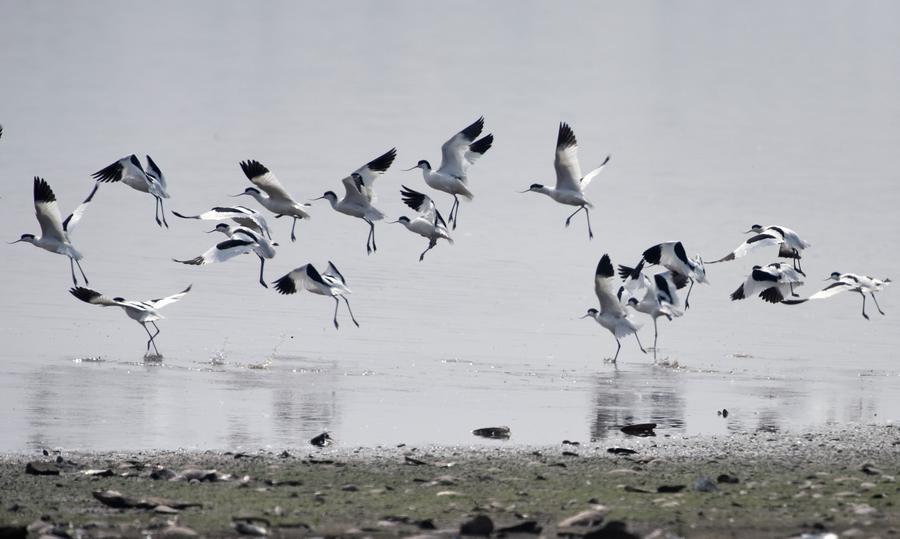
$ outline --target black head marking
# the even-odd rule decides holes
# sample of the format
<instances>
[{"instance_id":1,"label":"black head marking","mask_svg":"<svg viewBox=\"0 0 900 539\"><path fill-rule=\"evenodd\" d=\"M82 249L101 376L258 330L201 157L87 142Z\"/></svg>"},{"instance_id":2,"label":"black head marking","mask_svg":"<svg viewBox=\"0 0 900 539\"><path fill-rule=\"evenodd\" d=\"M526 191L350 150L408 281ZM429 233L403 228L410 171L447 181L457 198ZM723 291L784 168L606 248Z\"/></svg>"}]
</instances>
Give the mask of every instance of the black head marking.
<instances>
[{"instance_id":1,"label":"black head marking","mask_svg":"<svg viewBox=\"0 0 900 539\"><path fill-rule=\"evenodd\" d=\"M590 308L589 310L588 308L587 314L591 316L596 316L599 312L598 310L594 308Z\"/></svg>"},{"instance_id":2,"label":"black head marking","mask_svg":"<svg viewBox=\"0 0 900 539\"><path fill-rule=\"evenodd\" d=\"M407 217L405 216L401 216L398 218L398 222L405 223L409 223L410 221L411 220Z\"/></svg>"},{"instance_id":3,"label":"black head marking","mask_svg":"<svg viewBox=\"0 0 900 539\"><path fill-rule=\"evenodd\" d=\"M839 272L832 272L829 277L836 280L840 278L841 273Z\"/></svg>"},{"instance_id":4,"label":"black head marking","mask_svg":"<svg viewBox=\"0 0 900 539\"><path fill-rule=\"evenodd\" d=\"M20 238L20 240L33 239L31 240L35 239L35 235L33 234L22 234Z\"/></svg>"},{"instance_id":5,"label":"black head marking","mask_svg":"<svg viewBox=\"0 0 900 539\"><path fill-rule=\"evenodd\" d=\"M249 187L244 190L244 193L251 193L260 194L260 191L257 189L253 187Z\"/></svg>"},{"instance_id":6,"label":"black head marking","mask_svg":"<svg viewBox=\"0 0 900 539\"><path fill-rule=\"evenodd\" d=\"M126 301L125 298L121 297L115 297L111 300L118 303L124 302Z\"/></svg>"},{"instance_id":7,"label":"black head marking","mask_svg":"<svg viewBox=\"0 0 900 539\"><path fill-rule=\"evenodd\" d=\"M538 190L544 187L542 184L539 184L535 183L530 185L529 190Z\"/></svg>"},{"instance_id":8,"label":"black head marking","mask_svg":"<svg viewBox=\"0 0 900 539\"><path fill-rule=\"evenodd\" d=\"M428 170L432 168L430 164L427 160L419 160L416 166L424 168Z\"/></svg>"}]
</instances>

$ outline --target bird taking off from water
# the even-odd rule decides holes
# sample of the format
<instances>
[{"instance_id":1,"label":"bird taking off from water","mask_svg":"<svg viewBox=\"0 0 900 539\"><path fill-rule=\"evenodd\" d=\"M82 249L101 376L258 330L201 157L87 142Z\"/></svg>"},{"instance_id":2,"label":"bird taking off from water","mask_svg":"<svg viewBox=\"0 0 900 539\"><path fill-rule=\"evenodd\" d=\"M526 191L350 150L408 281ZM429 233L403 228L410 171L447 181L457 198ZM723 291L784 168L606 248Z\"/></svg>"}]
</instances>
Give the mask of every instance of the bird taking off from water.
<instances>
[{"instance_id":1,"label":"bird taking off from water","mask_svg":"<svg viewBox=\"0 0 900 539\"><path fill-rule=\"evenodd\" d=\"M263 276L265 260L274 258L276 252L274 248L279 244L270 242L265 236L246 227L233 227L222 222L216 228L209 232L221 232L229 236L229 239L219 243L207 250L204 254L188 260L172 259L177 262L189 265L204 265L215 263L224 262L239 255L253 252L258 256L260 263L259 283L264 287L268 288Z\"/></svg>"},{"instance_id":2,"label":"bird taking off from water","mask_svg":"<svg viewBox=\"0 0 900 539\"><path fill-rule=\"evenodd\" d=\"M880 279L852 273L844 273L834 272L824 280L835 281L823 289L804 299L792 300L785 300L784 303L793 305L811 300L828 298L844 291L857 292L862 296L862 316L868 320L869 318L865 311L866 293L870 295L880 314L886 314L881 310L874 293L879 292L892 282L890 278Z\"/></svg>"},{"instance_id":3,"label":"bird taking off from water","mask_svg":"<svg viewBox=\"0 0 900 539\"><path fill-rule=\"evenodd\" d=\"M640 325L636 324L617 296L616 291L618 287L615 281L615 273L609 256L605 253L601 258L595 271L594 282L595 292L600 304L600 310L590 308L582 318L590 317L613 334L617 343L617 351L611 362L615 363L621 348L621 339L633 333L642 352L646 353L637 335Z\"/></svg>"},{"instance_id":4,"label":"bird taking off from water","mask_svg":"<svg viewBox=\"0 0 900 539\"><path fill-rule=\"evenodd\" d=\"M165 176L149 155L146 156L147 162L146 172L137 157L133 154L119 160L96 172L91 176L99 182L121 182L138 191L151 194L156 199L155 218L158 225L168 227L165 217L165 211L162 200L169 198Z\"/></svg>"},{"instance_id":5,"label":"bird taking off from water","mask_svg":"<svg viewBox=\"0 0 900 539\"><path fill-rule=\"evenodd\" d=\"M158 359L162 357L155 344L155 337L161 332L155 322L164 317L159 313L160 309L181 299L192 289L190 285L184 290L176 294L162 298L143 301L134 301L119 297L110 299L95 291L84 287L77 287L70 289L70 293L80 300L88 303L105 307L112 306L121 307L130 318L140 323L150 337L147 343L146 355L149 355L151 344ZM157 333L151 334L147 324L151 324Z\"/></svg>"},{"instance_id":6,"label":"bird taking off from water","mask_svg":"<svg viewBox=\"0 0 900 539\"><path fill-rule=\"evenodd\" d=\"M622 265L618 267L619 275L624 281L617 294L619 300L637 311L648 315L652 318L654 325L654 361L656 361L657 353L658 330L657 319L663 315L670 320L683 315L672 274L670 271L659 272L651 277L642 272L645 261L641 260L636 267L632 268Z\"/></svg>"},{"instance_id":7,"label":"bird taking off from water","mask_svg":"<svg viewBox=\"0 0 900 539\"><path fill-rule=\"evenodd\" d=\"M273 283L278 292L285 295L293 294L300 290L305 290L315 294L332 297L336 302L333 320L334 326L338 329L337 313L340 302L338 298L343 298L345 302L352 321L358 327L360 327L353 314L346 296L352 292L346 285L346 280L333 263L329 261L326 271L322 274L311 264L306 264L293 270Z\"/></svg>"},{"instance_id":8,"label":"bird taking off from water","mask_svg":"<svg viewBox=\"0 0 900 539\"><path fill-rule=\"evenodd\" d=\"M555 187L548 187L534 182L524 193L533 192L545 194L557 202L565 205L578 206L577 210L567 217L565 224L568 228L572 217L581 211L585 212L590 239L593 235L590 223L589 210L593 205L584 197L584 191L590 183L603 169L608 163L610 159L609 154L599 166L582 177L577 152L577 141L573 130L565 123L560 123L558 135L554 165L557 179Z\"/></svg>"},{"instance_id":9,"label":"bird taking off from water","mask_svg":"<svg viewBox=\"0 0 900 539\"><path fill-rule=\"evenodd\" d=\"M430 244L420 255L419 259L420 263L427 252L437 245L437 240L443 238L453 245L453 240L450 236L447 224L437 209L433 201L427 196L402 185L401 196L404 203L419 214L412 220L405 216L401 216L398 220L390 223L400 223L410 231L428 239Z\"/></svg>"},{"instance_id":10,"label":"bird taking off from water","mask_svg":"<svg viewBox=\"0 0 900 539\"><path fill-rule=\"evenodd\" d=\"M249 160L240 162L241 167L246 176L256 187L247 187L244 192L232 196L248 195L252 197L269 211L275 214L276 218L287 216L292 218L291 240L296 241L295 231L296 221L300 219L305 219L311 216L303 210L307 205L298 203L286 190L273 173L258 161ZM264 191L266 195L261 194L260 190Z\"/></svg>"},{"instance_id":11,"label":"bird taking off from water","mask_svg":"<svg viewBox=\"0 0 900 539\"><path fill-rule=\"evenodd\" d=\"M433 170L431 164L426 160L420 160L417 165L405 170L421 169L426 184L434 189L448 193L454 196L454 202L448 216L455 230L458 221L459 195L471 201L474 197L468 186L467 170L473 164L491 148L494 138L491 133L477 140L484 127L484 118L483 116L442 144L442 158L441 165L437 170Z\"/></svg>"},{"instance_id":12,"label":"bird taking off from water","mask_svg":"<svg viewBox=\"0 0 900 539\"><path fill-rule=\"evenodd\" d=\"M267 222L263 216L255 210L241 205L226 207L215 207L208 211L198 215L189 216L174 211L172 212L175 216L186 219L213 220L222 220L231 219L239 225L250 229L261 234L265 234L271 241L271 236Z\"/></svg>"},{"instance_id":13,"label":"bird taking off from water","mask_svg":"<svg viewBox=\"0 0 900 539\"><path fill-rule=\"evenodd\" d=\"M734 260L743 256L760 247L779 245L778 257L793 259L794 270L802 271L800 264L801 252L812 245L802 239L795 231L783 226L764 226L755 224L745 233L755 233L749 238L727 255L710 263L716 263Z\"/></svg>"},{"instance_id":14,"label":"bird taking off from water","mask_svg":"<svg viewBox=\"0 0 900 539\"><path fill-rule=\"evenodd\" d=\"M33 192L35 213L41 229L41 236L37 237L32 234L22 234L20 239L10 243L26 242L48 251L69 257L71 274L74 285L78 284L74 268L76 263L86 285L88 281L79 262L83 257L81 253L75 249L70 240L69 234L79 222L97 190L96 183L87 198L63 222L56 197L48 183L42 178L34 177L33 184Z\"/></svg>"}]
</instances>

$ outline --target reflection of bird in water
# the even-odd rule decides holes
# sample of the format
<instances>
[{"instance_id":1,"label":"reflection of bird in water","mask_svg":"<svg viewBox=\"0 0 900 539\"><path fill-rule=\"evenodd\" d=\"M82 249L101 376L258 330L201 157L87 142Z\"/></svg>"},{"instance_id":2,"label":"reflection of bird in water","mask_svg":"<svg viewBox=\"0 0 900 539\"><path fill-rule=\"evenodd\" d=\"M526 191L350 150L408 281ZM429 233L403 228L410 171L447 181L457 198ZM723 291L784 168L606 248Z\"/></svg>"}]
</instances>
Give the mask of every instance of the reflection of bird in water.
<instances>
[{"instance_id":1,"label":"reflection of bird in water","mask_svg":"<svg viewBox=\"0 0 900 539\"><path fill-rule=\"evenodd\" d=\"M868 320L869 318L865 311L866 293L870 295L880 314L885 314L881 309L875 296L875 292L879 292L892 282L890 278L881 279L850 273L845 273L833 272L826 280L833 280L834 282L807 298L798 300L786 300L782 303L791 304L796 304L803 303L809 300L828 298L844 291L858 292L862 297L862 316Z\"/></svg>"},{"instance_id":2,"label":"reflection of bird in water","mask_svg":"<svg viewBox=\"0 0 900 539\"><path fill-rule=\"evenodd\" d=\"M641 327L634 322L614 291L615 287L615 273L608 254L604 254L601 258L596 269L594 278L595 292L600 304L600 310L590 308L582 318L590 317L613 334L617 343L617 351L611 361L615 364L621 347L620 339L633 333L642 352L646 353L637 335L637 330Z\"/></svg>"},{"instance_id":3,"label":"reflection of bird in water","mask_svg":"<svg viewBox=\"0 0 900 539\"><path fill-rule=\"evenodd\" d=\"M654 326L654 340L653 349L655 362L657 355L657 344L658 334L657 319L661 316L665 316L670 320L683 315L683 311L680 307L680 302L676 292L676 287L671 272L667 271L656 274L651 278L642 272L644 262L642 259L635 268L619 265L619 274L625 281L619 289L618 296L621 302L625 303L637 311L651 316Z\"/></svg>"}]
</instances>

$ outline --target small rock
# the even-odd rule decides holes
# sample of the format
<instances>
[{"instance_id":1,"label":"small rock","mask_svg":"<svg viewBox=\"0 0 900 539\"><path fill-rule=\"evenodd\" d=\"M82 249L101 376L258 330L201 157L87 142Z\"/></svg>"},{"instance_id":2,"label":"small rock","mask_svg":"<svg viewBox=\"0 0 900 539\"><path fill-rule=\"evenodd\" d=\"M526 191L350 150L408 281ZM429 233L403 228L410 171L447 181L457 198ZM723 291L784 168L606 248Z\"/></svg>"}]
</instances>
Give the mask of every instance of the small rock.
<instances>
[{"instance_id":1,"label":"small rock","mask_svg":"<svg viewBox=\"0 0 900 539\"><path fill-rule=\"evenodd\" d=\"M110 469L89 469L82 472L85 476L94 477L109 477L114 475L114 472Z\"/></svg>"},{"instance_id":2,"label":"small rock","mask_svg":"<svg viewBox=\"0 0 900 539\"><path fill-rule=\"evenodd\" d=\"M868 475L882 475L882 471L871 464L867 463L862 466L861 471Z\"/></svg>"},{"instance_id":3,"label":"small rock","mask_svg":"<svg viewBox=\"0 0 900 539\"><path fill-rule=\"evenodd\" d=\"M564 440L563 439L562 444L565 445L580 446L580 442L576 441Z\"/></svg>"},{"instance_id":4,"label":"small rock","mask_svg":"<svg viewBox=\"0 0 900 539\"><path fill-rule=\"evenodd\" d=\"M562 454L563 456L574 457L578 457L579 455L577 453L569 451L563 451Z\"/></svg>"},{"instance_id":5,"label":"small rock","mask_svg":"<svg viewBox=\"0 0 900 539\"><path fill-rule=\"evenodd\" d=\"M267 519L253 517L255 518L234 518L232 523L236 531L240 534L254 536L266 536L270 533L268 528L271 526Z\"/></svg>"},{"instance_id":6,"label":"small rock","mask_svg":"<svg viewBox=\"0 0 900 539\"><path fill-rule=\"evenodd\" d=\"M656 423L643 423L641 424L634 424L625 426L620 429L623 433L634 436L645 437L655 436L654 428L658 427Z\"/></svg>"},{"instance_id":7,"label":"small rock","mask_svg":"<svg viewBox=\"0 0 900 539\"><path fill-rule=\"evenodd\" d=\"M717 478L718 483L733 484L737 484L741 481L736 476L727 474L720 474Z\"/></svg>"},{"instance_id":8,"label":"small rock","mask_svg":"<svg viewBox=\"0 0 900 539\"><path fill-rule=\"evenodd\" d=\"M355 485L351 484L347 484L342 487L341 488L342 491L347 492L356 492L360 489Z\"/></svg>"},{"instance_id":9,"label":"small rock","mask_svg":"<svg viewBox=\"0 0 900 539\"><path fill-rule=\"evenodd\" d=\"M328 432L323 432L310 440L310 444L319 447L325 447L330 445L333 443L333 439Z\"/></svg>"},{"instance_id":10,"label":"small rock","mask_svg":"<svg viewBox=\"0 0 900 539\"><path fill-rule=\"evenodd\" d=\"M176 514L180 513L180 511L171 507L164 505L158 505L153 509L155 513L162 514Z\"/></svg>"},{"instance_id":11,"label":"small rock","mask_svg":"<svg viewBox=\"0 0 900 539\"><path fill-rule=\"evenodd\" d=\"M717 492L719 489L717 485L711 479L706 477L695 479L692 485L693 489L698 492Z\"/></svg>"},{"instance_id":12,"label":"small rock","mask_svg":"<svg viewBox=\"0 0 900 539\"><path fill-rule=\"evenodd\" d=\"M291 456L291 455L288 451L284 450L279 455L279 457L283 459L290 458Z\"/></svg>"},{"instance_id":13,"label":"small rock","mask_svg":"<svg viewBox=\"0 0 900 539\"><path fill-rule=\"evenodd\" d=\"M36 461L27 462L25 472L26 474L35 475L58 475L61 473L57 463Z\"/></svg>"},{"instance_id":14,"label":"small rock","mask_svg":"<svg viewBox=\"0 0 900 539\"><path fill-rule=\"evenodd\" d=\"M410 465L427 465L427 463L421 460L411 457L407 455L407 456L404 457L404 463Z\"/></svg>"},{"instance_id":15,"label":"small rock","mask_svg":"<svg viewBox=\"0 0 900 539\"><path fill-rule=\"evenodd\" d=\"M557 527L562 528L581 526L588 527L598 526L603 522L605 515L605 511L597 510L587 510L564 519L557 524Z\"/></svg>"},{"instance_id":16,"label":"small rock","mask_svg":"<svg viewBox=\"0 0 900 539\"><path fill-rule=\"evenodd\" d=\"M608 453L619 455L628 455L635 454L638 452L632 449L617 447L612 447L607 449Z\"/></svg>"},{"instance_id":17,"label":"small rock","mask_svg":"<svg viewBox=\"0 0 900 539\"><path fill-rule=\"evenodd\" d=\"M198 533L189 528L181 526L169 526L160 532L160 537L163 539L185 539L198 537Z\"/></svg>"},{"instance_id":18,"label":"small rock","mask_svg":"<svg viewBox=\"0 0 900 539\"><path fill-rule=\"evenodd\" d=\"M610 521L602 528L597 530L593 530L582 536L585 539L640 539L638 536L627 531L626 523L619 521Z\"/></svg>"},{"instance_id":19,"label":"small rock","mask_svg":"<svg viewBox=\"0 0 900 539\"><path fill-rule=\"evenodd\" d=\"M170 480L176 477L177 474L172 470L162 467L155 467L150 473L149 477L154 480Z\"/></svg>"},{"instance_id":20,"label":"small rock","mask_svg":"<svg viewBox=\"0 0 900 539\"><path fill-rule=\"evenodd\" d=\"M474 435L487 438L498 439L509 439L511 436L510 428L505 426L501 426L499 427L493 427L479 428L472 431Z\"/></svg>"},{"instance_id":21,"label":"small rock","mask_svg":"<svg viewBox=\"0 0 900 539\"><path fill-rule=\"evenodd\" d=\"M453 476L449 475L443 475L433 479L432 483L443 486L448 486L455 485L457 482Z\"/></svg>"},{"instance_id":22,"label":"small rock","mask_svg":"<svg viewBox=\"0 0 900 539\"><path fill-rule=\"evenodd\" d=\"M494 530L494 525L491 519L484 515L477 515L472 519L463 523L460 527L460 535L479 536L489 536Z\"/></svg>"},{"instance_id":23,"label":"small rock","mask_svg":"<svg viewBox=\"0 0 900 539\"><path fill-rule=\"evenodd\" d=\"M652 493L648 490L646 490L638 487L634 487L630 485L626 485L623 489L627 492L638 493L643 493L645 494Z\"/></svg>"},{"instance_id":24,"label":"small rock","mask_svg":"<svg viewBox=\"0 0 900 539\"><path fill-rule=\"evenodd\" d=\"M26 526L7 524L0 524L0 538L5 539L26 539L28 535L28 530Z\"/></svg>"},{"instance_id":25,"label":"small rock","mask_svg":"<svg viewBox=\"0 0 900 539\"><path fill-rule=\"evenodd\" d=\"M680 492L687 487L684 485L662 485L657 488L657 493L676 493Z\"/></svg>"},{"instance_id":26,"label":"small rock","mask_svg":"<svg viewBox=\"0 0 900 539\"><path fill-rule=\"evenodd\" d=\"M514 534L539 534L542 532L542 528L536 521L528 520L523 522L513 525L500 528L496 530L497 535Z\"/></svg>"}]
</instances>

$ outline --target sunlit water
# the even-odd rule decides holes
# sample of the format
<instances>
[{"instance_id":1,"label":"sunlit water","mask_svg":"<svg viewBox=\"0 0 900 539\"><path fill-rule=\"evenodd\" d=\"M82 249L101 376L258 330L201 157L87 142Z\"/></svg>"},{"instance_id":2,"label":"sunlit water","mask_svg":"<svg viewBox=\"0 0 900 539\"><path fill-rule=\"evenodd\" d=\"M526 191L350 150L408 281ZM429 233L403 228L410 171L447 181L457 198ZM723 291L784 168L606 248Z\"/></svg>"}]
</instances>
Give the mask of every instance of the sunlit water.
<instances>
[{"instance_id":1,"label":"sunlit water","mask_svg":"<svg viewBox=\"0 0 900 539\"><path fill-rule=\"evenodd\" d=\"M284 297L258 286L255 256L201 268L176 265L170 259L194 257L214 243L209 224L170 218L168 231L155 226L152 198L121 185L104 185L73 236L94 289L140 300L195 287L184 300L165 309L158 341L163 363L143 363L145 332L119 310L91 307L71 297L67 260L23 244L2 247L3 300L0 304L0 451L24 451L44 446L86 449L288 447L328 429L342 445L483 443L470 434L474 428L507 424L514 443L543 444L614 437L624 423L656 421L660 435L790 430L900 420L900 304L891 288L878 297L885 317L868 304L871 322L860 317L860 298L850 294L794 307L728 300L753 264L773 262L772 251L708 268L711 284L695 286L687 316L660 324L660 358L679 367L657 367L627 339L616 367L603 361L616 351L612 335L580 315L596 303L591 280L598 257L608 251L616 263L635 263L644 247L679 238L690 252L717 259L736 246L751 223L780 223L796 229L814 245L804 256L810 294L832 270L897 277L900 194L896 150L900 137L900 53L895 40L900 6L889 3L810 2L737 4L470 2L443 9L415 2L287 3L0 2L0 226L7 242L38 229L31 202L31 176L47 177L66 214L88 193L92 173L122 155L150 153L167 174L172 195L167 208L190 213L245 199L227 198L248 186L237 161L254 157L269 166L295 196L306 201L334 188L348 172L395 145L400 153L394 166L377 184L379 206L392 219L411 212L399 201L399 184L427 190L418 172L400 172L423 158L438 162L440 143L483 113L496 144L470 172L475 201L462 204L455 246L441 244L418 263L425 241L396 225L377 225L378 253L365 255L366 225L316 202L292 245L285 220L271 220L281 249L265 270L269 281L304 263L334 261L347 277L360 329L351 324L342 306L340 331L331 326L332 301L308 294ZM559 120L574 126L585 171L612 153L611 164L588 190L596 238L588 242L582 215L563 227L568 210L537 194L515 194L535 182L553 184L553 149ZM653 341L648 318L640 338ZM434 195L446 213L451 199Z\"/></svg>"}]
</instances>

